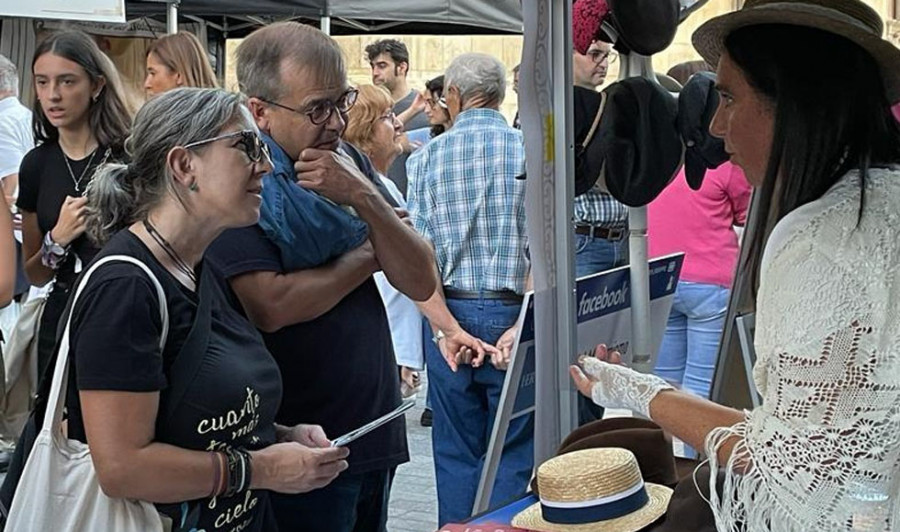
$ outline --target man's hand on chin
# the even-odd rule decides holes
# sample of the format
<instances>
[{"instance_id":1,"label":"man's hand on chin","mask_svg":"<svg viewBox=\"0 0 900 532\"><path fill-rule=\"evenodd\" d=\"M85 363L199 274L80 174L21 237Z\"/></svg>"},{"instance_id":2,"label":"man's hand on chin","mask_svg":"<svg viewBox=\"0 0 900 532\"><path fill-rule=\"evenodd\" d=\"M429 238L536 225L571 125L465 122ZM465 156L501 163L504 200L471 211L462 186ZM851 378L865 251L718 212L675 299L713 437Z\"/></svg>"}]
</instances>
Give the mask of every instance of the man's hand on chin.
<instances>
[{"instance_id":1,"label":"man's hand on chin","mask_svg":"<svg viewBox=\"0 0 900 532\"><path fill-rule=\"evenodd\" d=\"M334 150L324 150L316 148L307 148L301 152L300 158L295 164L295 169L297 176L297 183L305 188L315 191L338 204L354 206L360 197L377 191L371 181L365 177L349 156Z\"/></svg>"}]
</instances>

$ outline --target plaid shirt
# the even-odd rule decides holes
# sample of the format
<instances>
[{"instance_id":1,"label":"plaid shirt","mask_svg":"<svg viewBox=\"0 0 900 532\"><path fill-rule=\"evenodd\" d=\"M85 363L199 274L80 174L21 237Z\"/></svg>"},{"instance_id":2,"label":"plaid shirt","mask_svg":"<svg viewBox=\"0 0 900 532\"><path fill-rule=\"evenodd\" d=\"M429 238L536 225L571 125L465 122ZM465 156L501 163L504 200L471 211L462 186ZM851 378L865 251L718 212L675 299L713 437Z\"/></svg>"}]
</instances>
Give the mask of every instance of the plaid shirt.
<instances>
[{"instance_id":1,"label":"plaid shirt","mask_svg":"<svg viewBox=\"0 0 900 532\"><path fill-rule=\"evenodd\" d=\"M589 225L616 228L627 226L628 214L627 207L608 194L590 190L588 192L574 198L573 217L575 225Z\"/></svg>"},{"instance_id":2,"label":"plaid shirt","mask_svg":"<svg viewBox=\"0 0 900 532\"><path fill-rule=\"evenodd\" d=\"M509 290L523 294L528 265L525 254L526 240L524 201L525 182L516 178L525 172L523 136L521 132L510 127L498 111L487 109L472 109L459 114L452 128L415 152L407 161L408 189L408 206L415 229L434 244L437 263L444 285L467 291L496 291Z\"/></svg>"}]
</instances>

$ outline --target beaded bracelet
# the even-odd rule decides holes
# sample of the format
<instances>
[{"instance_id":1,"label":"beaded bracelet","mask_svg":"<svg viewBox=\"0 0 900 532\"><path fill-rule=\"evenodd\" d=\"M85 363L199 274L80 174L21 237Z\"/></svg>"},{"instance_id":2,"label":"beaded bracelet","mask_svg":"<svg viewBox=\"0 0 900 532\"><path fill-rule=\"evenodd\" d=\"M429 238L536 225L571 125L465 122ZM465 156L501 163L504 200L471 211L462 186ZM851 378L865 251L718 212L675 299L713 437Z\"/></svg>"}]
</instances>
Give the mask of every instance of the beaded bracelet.
<instances>
[{"instance_id":1,"label":"beaded bracelet","mask_svg":"<svg viewBox=\"0 0 900 532\"><path fill-rule=\"evenodd\" d=\"M41 261L44 266L53 270L58 270L61 265L68 255L68 248L61 246L52 240L49 230L44 236L40 250L41 256Z\"/></svg>"}]
</instances>

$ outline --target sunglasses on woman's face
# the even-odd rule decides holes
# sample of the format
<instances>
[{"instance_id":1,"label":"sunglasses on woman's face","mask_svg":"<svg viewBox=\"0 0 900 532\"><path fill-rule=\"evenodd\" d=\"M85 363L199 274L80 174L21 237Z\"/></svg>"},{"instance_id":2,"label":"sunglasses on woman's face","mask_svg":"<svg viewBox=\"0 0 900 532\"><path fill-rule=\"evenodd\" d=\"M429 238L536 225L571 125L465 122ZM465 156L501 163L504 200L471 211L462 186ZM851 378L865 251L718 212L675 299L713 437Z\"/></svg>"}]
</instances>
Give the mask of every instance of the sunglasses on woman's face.
<instances>
[{"instance_id":1,"label":"sunglasses on woman's face","mask_svg":"<svg viewBox=\"0 0 900 532\"><path fill-rule=\"evenodd\" d=\"M239 147L247 156L250 161L254 163L260 162L265 155L267 163L271 161L268 148L257 133L252 130L243 130L224 134L219 136L189 143L183 147L186 149L191 149L217 141L233 138L239 138L235 147Z\"/></svg>"}]
</instances>

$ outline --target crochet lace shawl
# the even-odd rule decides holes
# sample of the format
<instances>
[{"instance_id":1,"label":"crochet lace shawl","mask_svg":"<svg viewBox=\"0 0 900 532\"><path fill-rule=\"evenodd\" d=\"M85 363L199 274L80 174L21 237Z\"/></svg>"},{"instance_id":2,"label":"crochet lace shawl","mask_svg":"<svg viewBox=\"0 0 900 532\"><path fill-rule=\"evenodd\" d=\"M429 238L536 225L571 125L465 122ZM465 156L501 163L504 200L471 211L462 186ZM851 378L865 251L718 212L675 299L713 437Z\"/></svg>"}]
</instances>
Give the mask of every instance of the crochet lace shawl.
<instances>
[{"instance_id":1,"label":"crochet lace shawl","mask_svg":"<svg viewBox=\"0 0 900 532\"><path fill-rule=\"evenodd\" d=\"M870 169L862 219L858 222L860 190L857 172L849 173L823 197L790 213L776 226L766 246L757 301L756 364L753 378L763 398L762 406L747 413L745 421L713 431L705 442L711 468L711 505L720 531L767 531L900 530L900 342L900 168ZM718 462L715 451L734 435L741 438L726 463ZM716 472L725 474L723 490L716 491Z\"/></svg>"}]
</instances>

